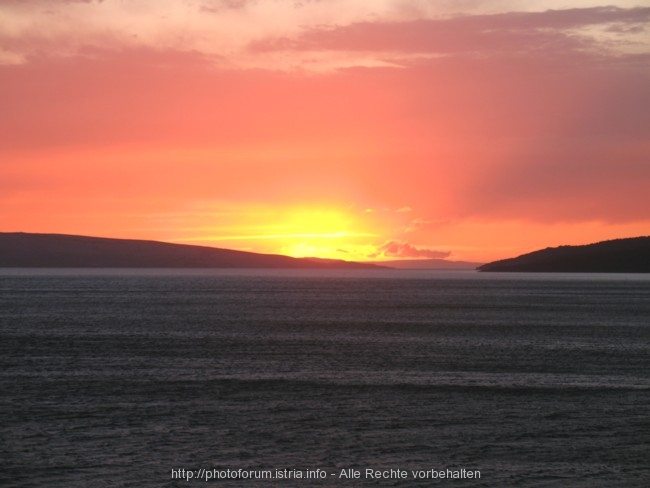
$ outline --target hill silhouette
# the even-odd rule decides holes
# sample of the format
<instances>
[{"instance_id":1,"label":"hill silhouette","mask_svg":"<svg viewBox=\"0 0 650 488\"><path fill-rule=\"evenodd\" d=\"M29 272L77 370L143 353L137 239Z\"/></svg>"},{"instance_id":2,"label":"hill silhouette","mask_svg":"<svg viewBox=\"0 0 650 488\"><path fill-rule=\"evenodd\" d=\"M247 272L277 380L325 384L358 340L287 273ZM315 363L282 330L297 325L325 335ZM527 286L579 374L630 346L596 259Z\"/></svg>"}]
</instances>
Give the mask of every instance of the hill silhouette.
<instances>
[{"instance_id":1,"label":"hill silhouette","mask_svg":"<svg viewBox=\"0 0 650 488\"><path fill-rule=\"evenodd\" d=\"M0 233L0 267L35 267L58 268L68 267L91 268L270 268L380 268L376 265L338 260L326 260L310 258L294 258L280 255L262 254L201 246L176 244L154 241L91 237L75 235L20 233Z\"/></svg>"},{"instance_id":2,"label":"hill silhouette","mask_svg":"<svg viewBox=\"0 0 650 488\"><path fill-rule=\"evenodd\" d=\"M564 246L543 249L513 258L488 263L477 268L481 271L507 272L511 271L530 272L610 272L633 273L650 273L650 237L646 236L605 241L587 245L575 246Z\"/></svg>"}]
</instances>

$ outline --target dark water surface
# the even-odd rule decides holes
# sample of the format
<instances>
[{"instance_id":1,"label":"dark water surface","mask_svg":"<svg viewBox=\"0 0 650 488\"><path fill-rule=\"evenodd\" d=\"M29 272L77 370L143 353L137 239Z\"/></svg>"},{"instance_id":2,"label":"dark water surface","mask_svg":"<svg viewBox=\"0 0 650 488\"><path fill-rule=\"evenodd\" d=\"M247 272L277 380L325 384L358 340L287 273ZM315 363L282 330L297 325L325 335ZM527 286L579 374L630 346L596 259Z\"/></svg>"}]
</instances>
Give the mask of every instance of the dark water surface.
<instances>
[{"instance_id":1,"label":"dark water surface","mask_svg":"<svg viewBox=\"0 0 650 488\"><path fill-rule=\"evenodd\" d=\"M0 270L0 485L9 487L300 486L609 487L650 487L650 275L491 274L420 271L332 271L6 270ZM327 480L172 480L172 469L327 470ZM413 470L479 470L482 479L431 480L365 479L365 468ZM342 479L339 471L352 468L363 472L359 480Z\"/></svg>"}]
</instances>

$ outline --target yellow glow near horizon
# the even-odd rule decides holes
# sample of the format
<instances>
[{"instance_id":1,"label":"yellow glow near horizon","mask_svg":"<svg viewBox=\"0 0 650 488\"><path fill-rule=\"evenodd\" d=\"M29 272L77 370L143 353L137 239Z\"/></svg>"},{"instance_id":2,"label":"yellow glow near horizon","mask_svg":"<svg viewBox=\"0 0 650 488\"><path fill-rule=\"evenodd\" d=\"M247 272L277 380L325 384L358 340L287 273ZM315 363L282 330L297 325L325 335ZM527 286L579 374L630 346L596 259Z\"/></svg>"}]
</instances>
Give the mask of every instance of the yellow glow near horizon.
<instances>
[{"instance_id":1,"label":"yellow glow near horizon","mask_svg":"<svg viewBox=\"0 0 650 488\"><path fill-rule=\"evenodd\" d=\"M208 235L174 240L181 242L210 243L218 242L229 248L266 253L277 253L295 257L312 257L328 259L358 260L367 258L375 249L368 241L377 239L378 233L369 231L367 222L361 222L360 217L351 212L338 209L304 206L280 208L272 211L261 209L242 209L236 213L236 224L204 229Z\"/></svg>"},{"instance_id":2,"label":"yellow glow near horizon","mask_svg":"<svg viewBox=\"0 0 650 488\"><path fill-rule=\"evenodd\" d=\"M377 235L369 232L360 232L360 225L348 214L339 210L305 207L301 208L290 209L277 224L278 234L268 236L276 239L281 253L294 257L312 257L334 259L350 259L348 247L356 242L357 238L372 237Z\"/></svg>"}]
</instances>

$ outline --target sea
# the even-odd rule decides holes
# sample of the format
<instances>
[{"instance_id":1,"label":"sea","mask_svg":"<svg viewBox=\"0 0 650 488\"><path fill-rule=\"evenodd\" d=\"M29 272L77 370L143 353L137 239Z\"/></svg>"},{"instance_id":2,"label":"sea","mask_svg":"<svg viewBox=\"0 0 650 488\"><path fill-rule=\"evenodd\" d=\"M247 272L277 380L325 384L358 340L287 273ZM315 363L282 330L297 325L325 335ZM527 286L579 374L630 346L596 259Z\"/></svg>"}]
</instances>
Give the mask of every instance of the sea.
<instances>
[{"instance_id":1,"label":"sea","mask_svg":"<svg viewBox=\"0 0 650 488\"><path fill-rule=\"evenodd\" d=\"M650 274L543 274L421 270L320 270L4 269L0 271L0 486L63 488L111 487L272 486L629 487L650 487Z\"/></svg>"}]
</instances>

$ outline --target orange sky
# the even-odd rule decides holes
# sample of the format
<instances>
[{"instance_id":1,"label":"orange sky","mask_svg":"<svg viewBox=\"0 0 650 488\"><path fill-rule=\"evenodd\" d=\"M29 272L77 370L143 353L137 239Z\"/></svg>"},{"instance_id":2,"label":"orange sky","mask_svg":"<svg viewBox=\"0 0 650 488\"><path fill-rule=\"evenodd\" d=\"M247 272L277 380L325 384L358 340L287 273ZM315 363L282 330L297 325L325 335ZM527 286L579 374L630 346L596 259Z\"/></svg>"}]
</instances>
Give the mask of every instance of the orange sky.
<instances>
[{"instance_id":1,"label":"orange sky","mask_svg":"<svg viewBox=\"0 0 650 488\"><path fill-rule=\"evenodd\" d=\"M25 0L0 3L0 231L49 232L152 239L298 256L312 255L353 260L440 257L484 262L544 247L650 234L650 9L629 1L606 2L610 7L589 0L532 2L496 1L322 0L253 0L139 1Z\"/></svg>"}]
</instances>

